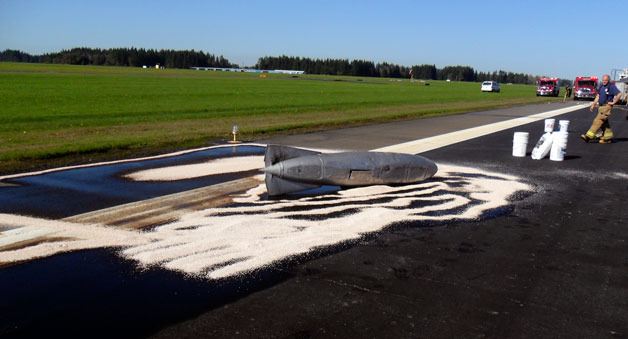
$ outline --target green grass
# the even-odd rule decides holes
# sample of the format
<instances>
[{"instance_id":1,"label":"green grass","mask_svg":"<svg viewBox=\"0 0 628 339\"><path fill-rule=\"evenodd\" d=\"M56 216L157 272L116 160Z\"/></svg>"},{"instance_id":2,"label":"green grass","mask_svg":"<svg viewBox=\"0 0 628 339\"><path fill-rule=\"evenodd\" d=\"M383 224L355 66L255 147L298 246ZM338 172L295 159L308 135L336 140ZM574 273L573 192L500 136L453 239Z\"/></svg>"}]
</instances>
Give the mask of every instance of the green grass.
<instances>
[{"instance_id":1,"label":"green grass","mask_svg":"<svg viewBox=\"0 0 628 339\"><path fill-rule=\"evenodd\" d=\"M534 87L525 85L502 85L502 93L480 93L479 83L429 81L430 86L406 80L310 75L294 77L289 75L271 75L261 79L258 74L185 70L164 70L112 67L0 63L0 173L126 156L133 154L148 154L184 147L198 146L229 138L232 123L240 125L242 138L250 140L275 133L310 130L440 114L445 114L528 103L549 101L535 96Z\"/></svg>"}]
</instances>

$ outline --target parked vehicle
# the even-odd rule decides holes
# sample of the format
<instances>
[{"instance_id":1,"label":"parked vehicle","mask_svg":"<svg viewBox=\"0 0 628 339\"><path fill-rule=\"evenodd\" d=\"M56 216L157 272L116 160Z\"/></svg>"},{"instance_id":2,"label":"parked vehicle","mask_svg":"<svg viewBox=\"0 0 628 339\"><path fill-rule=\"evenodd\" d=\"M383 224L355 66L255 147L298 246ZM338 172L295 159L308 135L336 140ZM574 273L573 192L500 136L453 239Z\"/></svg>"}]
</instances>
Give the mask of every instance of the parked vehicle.
<instances>
[{"instance_id":1,"label":"parked vehicle","mask_svg":"<svg viewBox=\"0 0 628 339\"><path fill-rule=\"evenodd\" d=\"M484 92L500 92L500 86L498 82L494 81L484 81L481 86L481 91Z\"/></svg>"},{"instance_id":2,"label":"parked vehicle","mask_svg":"<svg viewBox=\"0 0 628 339\"><path fill-rule=\"evenodd\" d=\"M576 77L573 86L573 90L574 100L579 100L583 99L594 100L597 94L598 78L594 76L589 77Z\"/></svg>"},{"instance_id":3,"label":"parked vehicle","mask_svg":"<svg viewBox=\"0 0 628 339\"><path fill-rule=\"evenodd\" d=\"M558 84L560 79L556 78L550 78L542 77L537 82L536 95L539 96L555 96L555 97L559 95L560 89Z\"/></svg>"},{"instance_id":4,"label":"parked vehicle","mask_svg":"<svg viewBox=\"0 0 628 339\"><path fill-rule=\"evenodd\" d=\"M616 86L621 93L621 97L620 102L623 104L628 104L628 67L623 69L613 70L613 79Z\"/></svg>"}]
</instances>

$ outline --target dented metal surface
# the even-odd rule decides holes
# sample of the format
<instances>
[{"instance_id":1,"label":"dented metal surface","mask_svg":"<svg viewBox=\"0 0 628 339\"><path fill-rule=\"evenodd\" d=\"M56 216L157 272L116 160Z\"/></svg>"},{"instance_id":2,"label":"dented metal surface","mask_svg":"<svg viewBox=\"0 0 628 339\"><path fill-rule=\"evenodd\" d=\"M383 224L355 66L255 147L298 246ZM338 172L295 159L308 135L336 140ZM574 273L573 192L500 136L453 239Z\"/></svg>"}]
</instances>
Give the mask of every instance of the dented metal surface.
<instances>
[{"instance_id":1,"label":"dented metal surface","mask_svg":"<svg viewBox=\"0 0 628 339\"><path fill-rule=\"evenodd\" d=\"M323 185L345 186L349 187L386 184L407 184L419 182L433 176L439 170L434 162L422 156L406 154L383 152L345 152L328 154L291 147L275 145L268 145L265 156L265 167L267 191L270 196L279 195L308 189Z\"/></svg>"}]
</instances>

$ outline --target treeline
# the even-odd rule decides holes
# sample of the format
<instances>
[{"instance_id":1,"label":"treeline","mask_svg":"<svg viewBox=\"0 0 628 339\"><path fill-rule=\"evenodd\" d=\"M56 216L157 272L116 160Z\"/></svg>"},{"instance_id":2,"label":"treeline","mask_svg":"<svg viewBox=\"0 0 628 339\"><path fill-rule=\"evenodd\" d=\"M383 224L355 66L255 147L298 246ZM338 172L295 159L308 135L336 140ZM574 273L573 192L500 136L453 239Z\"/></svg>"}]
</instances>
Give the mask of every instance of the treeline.
<instances>
[{"instance_id":1,"label":"treeline","mask_svg":"<svg viewBox=\"0 0 628 339\"><path fill-rule=\"evenodd\" d=\"M0 53L0 61L42 63L86 65L130 66L135 67L160 65L169 68L187 68L195 66L204 67L239 67L231 63L222 56L218 56L201 51L189 50L160 50L136 48L114 48L108 49L86 48L75 48L67 50L63 50L59 52L39 55L33 55L15 50L6 50Z\"/></svg>"},{"instance_id":2,"label":"treeline","mask_svg":"<svg viewBox=\"0 0 628 339\"><path fill-rule=\"evenodd\" d=\"M441 68L428 64L416 65L409 67L385 62L377 64L367 60L327 59L316 59L285 56L274 57L268 56L260 58L254 67L260 69L302 70L309 74L316 74L421 79L426 80L479 81L491 80L508 83L534 84L538 77L529 74L508 72L502 70L491 72L479 72L468 66L448 66ZM39 55L32 55L16 50L6 50L0 53L0 61L85 65L100 65L140 67L145 65L151 67L157 64L168 68L217 67L234 68L239 66L229 62L226 58L201 51L189 50L160 50L136 48L114 48L108 49L86 48L74 48L54 53L50 53Z\"/></svg>"},{"instance_id":3,"label":"treeline","mask_svg":"<svg viewBox=\"0 0 628 339\"><path fill-rule=\"evenodd\" d=\"M529 74L500 71L490 72L479 72L468 66L447 66L441 69L433 65L426 64L409 67L387 63L376 63L364 60L332 59L315 59L298 57L282 56L274 57L266 56L259 59L255 67L261 69L302 70L309 74L343 75L400 78L409 78L431 80L474 81L482 81L491 80L508 83L534 84L537 77Z\"/></svg>"}]
</instances>

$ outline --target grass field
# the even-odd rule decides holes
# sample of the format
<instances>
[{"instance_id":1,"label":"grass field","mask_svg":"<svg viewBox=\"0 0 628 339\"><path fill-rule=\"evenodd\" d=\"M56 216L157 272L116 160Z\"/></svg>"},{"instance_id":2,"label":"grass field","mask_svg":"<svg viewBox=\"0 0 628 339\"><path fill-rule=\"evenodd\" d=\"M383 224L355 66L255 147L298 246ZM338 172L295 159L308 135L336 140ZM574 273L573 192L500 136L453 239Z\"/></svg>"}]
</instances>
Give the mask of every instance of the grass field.
<instances>
[{"instance_id":1,"label":"grass field","mask_svg":"<svg viewBox=\"0 0 628 339\"><path fill-rule=\"evenodd\" d=\"M553 100L535 97L534 87L525 85L502 85L502 93L480 93L478 83L430 81L428 87L424 83L386 79L311 75L269 75L262 79L258 74L185 70L164 70L112 67L0 63L0 174L59 165L156 153L179 148L205 145L229 138L232 124L239 124L242 139L250 140L275 133L286 133L440 114L448 114L497 107Z\"/></svg>"}]
</instances>

